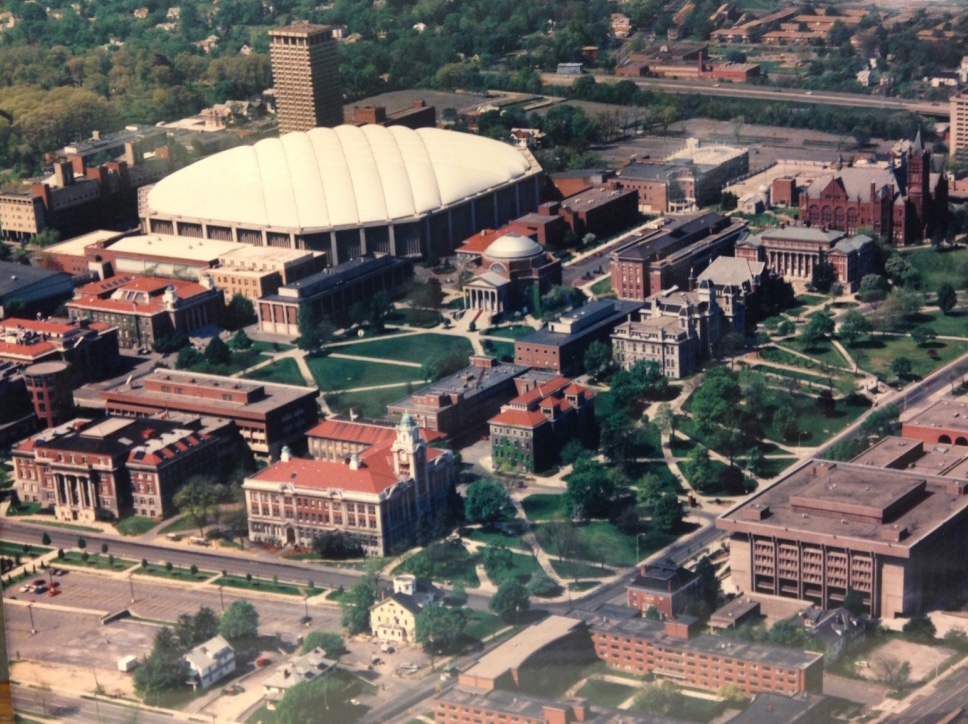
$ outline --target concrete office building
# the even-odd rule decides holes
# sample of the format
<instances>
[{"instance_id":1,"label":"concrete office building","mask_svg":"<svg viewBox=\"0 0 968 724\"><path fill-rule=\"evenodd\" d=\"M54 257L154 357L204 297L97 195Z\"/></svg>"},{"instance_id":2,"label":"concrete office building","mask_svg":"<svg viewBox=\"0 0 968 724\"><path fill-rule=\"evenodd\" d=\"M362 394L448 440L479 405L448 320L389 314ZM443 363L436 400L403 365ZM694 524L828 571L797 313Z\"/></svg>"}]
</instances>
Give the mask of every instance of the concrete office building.
<instances>
[{"instance_id":1,"label":"concrete office building","mask_svg":"<svg viewBox=\"0 0 968 724\"><path fill-rule=\"evenodd\" d=\"M487 138L442 129L343 125L333 128L318 128L223 151L201 160L160 181L144 195L141 215L145 232L231 240L254 245L325 251L332 266L368 253L402 256L447 255L468 236L485 228L495 228L536 209L540 200L543 172L530 152Z\"/></svg>"},{"instance_id":2,"label":"concrete office building","mask_svg":"<svg viewBox=\"0 0 968 724\"><path fill-rule=\"evenodd\" d=\"M968 94L959 92L950 98L950 131L949 152L953 156L968 147Z\"/></svg>"},{"instance_id":3,"label":"concrete office building","mask_svg":"<svg viewBox=\"0 0 968 724\"><path fill-rule=\"evenodd\" d=\"M11 262L0 261L0 317L7 316L10 304L17 302L27 307L18 309L19 314L36 311L51 311L71 296L74 288L70 275L63 272L51 271L43 268Z\"/></svg>"},{"instance_id":4,"label":"concrete office building","mask_svg":"<svg viewBox=\"0 0 968 724\"><path fill-rule=\"evenodd\" d=\"M342 95L339 82L339 70L337 44L330 26L296 23L285 27L269 30L270 52L280 134L286 134L295 131L308 131L316 127L335 127L343 122Z\"/></svg>"},{"instance_id":5,"label":"concrete office building","mask_svg":"<svg viewBox=\"0 0 968 724\"><path fill-rule=\"evenodd\" d=\"M807 601L825 609L841 605L849 589L859 592L868 615L883 618L908 616L924 608L968 572L964 556L950 555L968 545L968 487L964 457L951 456L948 462L929 457L920 465L903 458L922 442L903 441L899 450L896 437L887 439L850 463L812 460L717 519L717 527L730 533L730 565L735 586L743 593L770 595Z\"/></svg>"}]
</instances>

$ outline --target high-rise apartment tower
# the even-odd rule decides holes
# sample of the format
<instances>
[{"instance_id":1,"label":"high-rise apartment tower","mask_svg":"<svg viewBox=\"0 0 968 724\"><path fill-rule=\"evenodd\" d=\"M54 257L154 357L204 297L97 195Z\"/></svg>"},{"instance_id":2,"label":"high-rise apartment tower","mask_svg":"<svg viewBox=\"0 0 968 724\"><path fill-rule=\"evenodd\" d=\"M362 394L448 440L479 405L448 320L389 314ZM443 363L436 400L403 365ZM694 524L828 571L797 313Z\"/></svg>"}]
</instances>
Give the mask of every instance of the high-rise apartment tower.
<instances>
[{"instance_id":1,"label":"high-rise apartment tower","mask_svg":"<svg viewBox=\"0 0 968 724\"><path fill-rule=\"evenodd\" d=\"M968 146L968 93L958 93L950 98L950 134L949 151L952 157Z\"/></svg>"},{"instance_id":2,"label":"high-rise apartment tower","mask_svg":"<svg viewBox=\"0 0 968 724\"><path fill-rule=\"evenodd\" d=\"M298 23L270 31L270 54L276 95L277 111L281 135L293 131L307 131L316 127L335 127L343 122L342 96L340 91L337 46L330 26Z\"/></svg>"}]
</instances>

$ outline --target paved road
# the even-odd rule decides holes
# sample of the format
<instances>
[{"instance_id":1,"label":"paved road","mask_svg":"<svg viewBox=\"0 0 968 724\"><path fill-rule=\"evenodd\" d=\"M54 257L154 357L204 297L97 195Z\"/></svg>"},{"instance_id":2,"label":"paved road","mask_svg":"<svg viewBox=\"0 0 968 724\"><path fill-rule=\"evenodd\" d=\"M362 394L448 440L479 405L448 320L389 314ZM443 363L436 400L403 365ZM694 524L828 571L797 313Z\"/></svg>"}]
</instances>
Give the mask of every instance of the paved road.
<instances>
[{"instance_id":1,"label":"paved road","mask_svg":"<svg viewBox=\"0 0 968 724\"><path fill-rule=\"evenodd\" d=\"M624 78L619 76L595 74L596 82L613 83L625 80L632 80L641 88L661 89L672 93L793 102L875 108L890 108L946 118L950 112L947 104L877 96L819 91L814 92L733 83L715 85L707 82L648 78ZM546 73L541 76L543 85L569 86L580 76Z\"/></svg>"},{"instance_id":2,"label":"paved road","mask_svg":"<svg viewBox=\"0 0 968 724\"><path fill-rule=\"evenodd\" d=\"M130 724L135 721L141 724L172 724L173 719L170 715L157 713L153 711L132 706L116 704L104 699L92 700L84 699L74 695L53 691L44 693L19 685L13 685L13 696L15 708L18 713L32 713L38 715L45 715L62 721L95 722L102 724Z\"/></svg>"},{"instance_id":3,"label":"paved road","mask_svg":"<svg viewBox=\"0 0 968 724\"><path fill-rule=\"evenodd\" d=\"M901 713L891 717L887 720L888 724L934 724L941 721L950 714L961 708L968 708L968 670L962 669L947 677L932 694L917 702Z\"/></svg>"}]
</instances>

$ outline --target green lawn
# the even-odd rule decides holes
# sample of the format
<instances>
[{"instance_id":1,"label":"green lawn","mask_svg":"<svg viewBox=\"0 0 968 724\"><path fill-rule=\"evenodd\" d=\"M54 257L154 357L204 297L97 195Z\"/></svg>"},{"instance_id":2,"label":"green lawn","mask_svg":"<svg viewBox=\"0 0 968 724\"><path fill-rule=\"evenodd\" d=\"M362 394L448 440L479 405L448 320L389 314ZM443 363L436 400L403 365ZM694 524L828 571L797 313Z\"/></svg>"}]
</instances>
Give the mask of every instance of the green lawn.
<instances>
[{"instance_id":1,"label":"green lawn","mask_svg":"<svg viewBox=\"0 0 968 724\"><path fill-rule=\"evenodd\" d=\"M796 301L800 304L807 306L814 306L829 301L829 297L809 294L801 294L796 297Z\"/></svg>"},{"instance_id":2,"label":"green lawn","mask_svg":"<svg viewBox=\"0 0 968 724\"><path fill-rule=\"evenodd\" d=\"M563 496L558 494L532 494L522 500L522 506L527 517L531 520L550 520L564 516L564 503Z\"/></svg>"},{"instance_id":3,"label":"green lawn","mask_svg":"<svg viewBox=\"0 0 968 724\"><path fill-rule=\"evenodd\" d=\"M832 367L850 367L849 363L833 346L830 341L825 339L813 345L808 346L803 341L798 338L793 338L782 343L787 347L810 357L822 364L826 364ZM799 364L794 365L799 367L808 366L804 364L805 360L799 357Z\"/></svg>"},{"instance_id":4,"label":"green lawn","mask_svg":"<svg viewBox=\"0 0 968 724\"><path fill-rule=\"evenodd\" d=\"M141 535L146 533L159 523L150 517L136 516L131 516L115 523L115 527L122 535L129 536Z\"/></svg>"},{"instance_id":5,"label":"green lawn","mask_svg":"<svg viewBox=\"0 0 968 724\"><path fill-rule=\"evenodd\" d=\"M442 320L441 314L437 310L406 308L394 310L386 319L388 324L404 325L428 329L436 326L440 324Z\"/></svg>"},{"instance_id":6,"label":"green lawn","mask_svg":"<svg viewBox=\"0 0 968 724\"><path fill-rule=\"evenodd\" d=\"M528 554L512 552L512 568L508 571L506 575L513 576L523 583L527 583L531 577L540 567L535 558ZM491 580L494 585L499 585L501 581L492 579Z\"/></svg>"},{"instance_id":7,"label":"green lawn","mask_svg":"<svg viewBox=\"0 0 968 724\"><path fill-rule=\"evenodd\" d=\"M929 327L937 334L941 336L968 337L968 311L955 309L948 315L942 314L940 310L929 310L902 319L891 331L909 333L918 327Z\"/></svg>"},{"instance_id":8,"label":"green lawn","mask_svg":"<svg viewBox=\"0 0 968 724\"><path fill-rule=\"evenodd\" d=\"M41 512L41 503L31 502L14 501L9 505L7 512L7 516L21 516L36 515Z\"/></svg>"},{"instance_id":9,"label":"green lawn","mask_svg":"<svg viewBox=\"0 0 968 724\"><path fill-rule=\"evenodd\" d=\"M265 353L283 352L295 349L294 345L282 343L278 343L259 341L253 341L251 349Z\"/></svg>"},{"instance_id":10,"label":"green lawn","mask_svg":"<svg viewBox=\"0 0 968 724\"><path fill-rule=\"evenodd\" d=\"M860 367L875 374L882 379L893 379L894 375L891 369L892 360L903 356L912 362L912 376L923 377L949 361L968 351L968 343L963 342L935 340L920 348L910 337L877 336L872 339L859 343L850 350Z\"/></svg>"},{"instance_id":11,"label":"green lawn","mask_svg":"<svg viewBox=\"0 0 968 724\"><path fill-rule=\"evenodd\" d=\"M485 339L482 344L486 353L496 357L501 361L514 362L515 353L514 344L511 342L495 342Z\"/></svg>"},{"instance_id":12,"label":"green lawn","mask_svg":"<svg viewBox=\"0 0 968 724\"><path fill-rule=\"evenodd\" d=\"M414 367L325 356L308 358L306 362L320 390L346 390L361 387L368 387L410 382L422 381L420 368ZM356 354L356 346L346 349L347 353Z\"/></svg>"},{"instance_id":13,"label":"green lawn","mask_svg":"<svg viewBox=\"0 0 968 724\"><path fill-rule=\"evenodd\" d=\"M28 559L38 557L46 553L50 552L51 548L40 546L20 543L9 541L0 541L0 555L13 558L20 555L23 559Z\"/></svg>"},{"instance_id":14,"label":"green lawn","mask_svg":"<svg viewBox=\"0 0 968 724\"><path fill-rule=\"evenodd\" d=\"M779 377L791 378L819 385L826 387L828 382L827 378L821 375L808 373L800 371L766 365L756 365L748 369Z\"/></svg>"},{"instance_id":15,"label":"green lawn","mask_svg":"<svg viewBox=\"0 0 968 724\"><path fill-rule=\"evenodd\" d=\"M933 291L945 283L951 284L955 289L965 289L968 279L960 268L968 262L968 249L961 248L953 250L945 250L923 249L903 254L903 258L911 264L913 268L920 273L923 289Z\"/></svg>"},{"instance_id":16,"label":"green lawn","mask_svg":"<svg viewBox=\"0 0 968 724\"><path fill-rule=\"evenodd\" d=\"M389 404L406 396L407 392L404 384L397 387L384 389L335 393L327 394L326 399L327 403L332 411L337 414L348 414L350 409L367 418L377 419L385 417L386 409Z\"/></svg>"},{"instance_id":17,"label":"green lawn","mask_svg":"<svg viewBox=\"0 0 968 724\"><path fill-rule=\"evenodd\" d=\"M553 569L562 579L598 578L602 578L610 576L615 572L610 569L601 567L596 565L592 565L579 561L568 560L560 561L555 557L550 560Z\"/></svg>"},{"instance_id":18,"label":"green lawn","mask_svg":"<svg viewBox=\"0 0 968 724\"><path fill-rule=\"evenodd\" d=\"M523 324L514 324L504 327L495 327L489 328L480 333L484 336L490 336L513 340L517 340L529 335L535 331L533 327Z\"/></svg>"},{"instance_id":19,"label":"green lawn","mask_svg":"<svg viewBox=\"0 0 968 724\"><path fill-rule=\"evenodd\" d=\"M595 417L599 422L609 417L615 411L614 402L614 397L611 391L596 391L595 398Z\"/></svg>"},{"instance_id":20,"label":"green lawn","mask_svg":"<svg viewBox=\"0 0 968 724\"><path fill-rule=\"evenodd\" d=\"M148 568L138 567L133 573L136 575L140 575L184 581L203 581L215 576L214 572L201 570L193 576L189 568L174 566L171 571L167 571L165 565L149 564Z\"/></svg>"},{"instance_id":21,"label":"green lawn","mask_svg":"<svg viewBox=\"0 0 968 724\"><path fill-rule=\"evenodd\" d=\"M472 540L490 545L501 545L508 548L522 551L526 550L520 537L509 535L499 530L493 531L486 531L482 529L473 529L467 537Z\"/></svg>"},{"instance_id":22,"label":"green lawn","mask_svg":"<svg viewBox=\"0 0 968 724\"><path fill-rule=\"evenodd\" d=\"M819 445L853 422L861 415L869 409L870 402L862 396L854 396L848 399L837 399L833 416L827 418L816 405L816 398L802 395L784 396L792 405L797 415L798 431L804 434L801 443L812 447ZM781 434L772 423L766 430L766 435L769 439L784 441ZM798 440L785 441L792 446L797 444Z\"/></svg>"},{"instance_id":23,"label":"green lawn","mask_svg":"<svg viewBox=\"0 0 968 724\"><path fill-rule=\"evenodd\" d=\"M170 533L177 533L181 532L192 531L196 534L198 533L198 528L190 517L186 516L183 516L169 523L159 530L159 534L166 535Z\"/></svg>"},{"instance_id":24,"label":"green lawn","mask_svg":"<svg viewBox=\"0 0 968 724\"><path fill-rule=\"evenodd\" d=\"M639 693L640 688L608 681L594 680L589 680L577 691L577 696L587 700L593 705L611 708L616 708L625 701Z\"/></svg>"},{"instance_id":25,"label":"green lawn","mask_svg":"<svg viewBox=\"0 0 968 724\"><path fill-rule=\"evenodd\" d=\"M725 456L727 454L722 450L718 450L715 443L721 442L713 435L707 434L701 431L691 418L680 421L677 429L705 447L716 451ZM749 439L748 444L744 445L744 449L755 446L765 454L777 453L778 449L773 443Z\"/></svg>"},{"instance_id":26,"label":"green lawn","mask_svg":"<svg viewBox=\"0 0 968 724\"><path fill-rule=\"evenodd\" d=\"M672 472L665 462L651 461L649 462L634 466L634 474L633 479L636 481L648 474L653 474L657 476L662 484L664 489L674 492L682 492L681 484L678 478Z\"/></svg>"},{"instance_id":27,"label":"green lawn","mask_svg":"<svg viewBox=\"0 0 968 724\"><path fill-rule=\"evenodd\" d=\"M63 558L58 558L58 564L68 565L98 570L110 570L119 571L128 569L137 564L137 561L128 559L115 557L112 565L108 555L104 555L97 553L90 553L87 561L83 561L83 553L75 551L67 551Z\"/></svg>"},{"instance_id":28,"label":"green lawn","mask_svg":"<svg viewBox=\"0 0 968 724\"><path fill-rule=\"evenodd\" d=\"M449 555L443 560L439 560L432 563L428 560L426 548L408 558L392 570L393 575L401 573L412 573L419 576L426 576L438 581L462 581L467 588L477 588L480 584L474 559L462 546L455 545L446 549Z\"/></svg>"},{"instance_id":29,"label":"green lawn","mask_svg":"<svg viewBox=\"0 0 968 724\"><path fill-rule=\"evenodd\" d=\"M274 584L271 579L257 578L248 581L245 576L233 575L222 575L213 584L238 589L260 591L296 596L305 596L305 589L291 584L282 583ZM316 589L315 594L321 593L320 589Z\"/></svg>"},{"instance_id":30,"label":"green lawn","mask_svg":"<svg viewBox=\"0 0 968 724\"><path fill-rule=\"evenodd\" d=\"M596 282L589 288L594 296L602 296L608 294L612 291L611 276L608 276Z\"/></svg>"},{"instance_id":31,"label":"green lawn","mask_svg":"<svg viewBox=\"0 0 968 724\"><path fill-rule=\"evenodd\" d=\"M301 374L297 362L290 358L284 358L246 374L245 378L259 381L301 386L305 387L306 383Z\"/></svg>"},{"instance_id":32,"label":"green lawn","mask_svg":"<svg viewBox=\"0 0 968 724\"><path fill-rule=\"evenodd\" d=\"M421 364L434 357L445 356L455 352L468 356L473 354L473 347L466 339L456 336L428 333L376 340L345 346L332 346L328 349L334 352L344 352L351 355L376 359L385 359L411 362Z\"/></svg>"},{"instance_id":33,"label":"green lawn","mask_svg":"<svg viewBox=\"0 0 968 724\"><path fill-rule=\"evenodd\" d=\"M492 635L504 625L496 615L487 612L469 609L465 609L467 616L467 626L465 629L465 635L476 640L481 640Z\"/></svg>"},{"instance_id":34,"label":"green lawn","mask_svg":"<svg viewBox=\"0 0 968 724\"><path fill-rule=\"evenodd\" d=\"M694 479L691 463L687 461L680 461L679 468L692 487L695 488ZM713 459L711 463L715 478L718 479L721 474L727 467L726 463ZM718 483L713 483L704 490L702 494L713 494L727 492L720 489Z\"/></svg>"},{"instance_id":35,"label":"green lawn","mask_svg":"<svg viewBox=\"0 0 968 724\"><path fill-rule=\"evenodd\" d=\"M779 458L770 458L764 459L759 477L763 479L770 479L776 477L784 470L796 462L799 458L791 457L781 457ZM738 464L745 465L745 459L738 459Z\"/></svg>"}]
</instances>

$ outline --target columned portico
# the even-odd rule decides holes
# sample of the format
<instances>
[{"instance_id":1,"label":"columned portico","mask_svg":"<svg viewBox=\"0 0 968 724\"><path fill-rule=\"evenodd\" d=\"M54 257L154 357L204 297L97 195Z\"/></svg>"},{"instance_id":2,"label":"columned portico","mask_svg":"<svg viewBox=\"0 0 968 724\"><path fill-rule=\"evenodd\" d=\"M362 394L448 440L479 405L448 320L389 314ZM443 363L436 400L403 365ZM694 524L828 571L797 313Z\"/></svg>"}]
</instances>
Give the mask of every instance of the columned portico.
<instances>
[{"instance_id":1,"label":"columned portico","mask_svg":"<svg viewBox=\"0 0 968 724\"><path fill-rule=\"evenodd\" d=\"M55 473L55 512L58 519L68 521L84 520L89 521L96 520L98 501L96 488L89 475L81 475L61 473Z\"/></svg>"}]
</instances>

